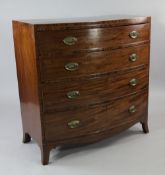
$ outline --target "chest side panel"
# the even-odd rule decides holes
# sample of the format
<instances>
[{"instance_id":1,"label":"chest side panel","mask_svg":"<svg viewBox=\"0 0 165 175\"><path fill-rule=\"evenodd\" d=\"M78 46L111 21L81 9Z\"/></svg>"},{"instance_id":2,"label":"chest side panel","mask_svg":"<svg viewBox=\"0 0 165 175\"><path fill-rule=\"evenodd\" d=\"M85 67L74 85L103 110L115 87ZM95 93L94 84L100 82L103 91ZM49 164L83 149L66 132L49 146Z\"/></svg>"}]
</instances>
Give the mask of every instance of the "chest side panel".
<instances>
[{"instance_id":1,"label":"chest side panel","mask_svg":"<svg viewBox=\"0 0 165 175\"><path fill-rule=\"evenodd\" d=\"M33 26L23 23L15 21L13 21L13 27L14 39L15 51L16 61L17 73L19 89L19 93L21 106L21 111L23 126L23 130L31 135L34 139L38 141L39 144L41 144L42 138L41 124L40 111L39 95L38 82L38 76L36 59L35 40Z\"/></svg>"}]
</instances>

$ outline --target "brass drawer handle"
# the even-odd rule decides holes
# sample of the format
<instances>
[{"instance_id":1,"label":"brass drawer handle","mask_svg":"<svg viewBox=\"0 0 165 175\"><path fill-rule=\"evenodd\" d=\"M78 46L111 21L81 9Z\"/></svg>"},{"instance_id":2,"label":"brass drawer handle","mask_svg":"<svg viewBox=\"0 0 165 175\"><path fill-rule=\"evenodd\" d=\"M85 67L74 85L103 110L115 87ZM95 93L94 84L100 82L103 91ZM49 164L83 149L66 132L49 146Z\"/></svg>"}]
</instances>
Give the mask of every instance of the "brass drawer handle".
<instances>
[{"instance_id":1,"label":"brass drawer handle","mask_svg":"<svg viewBox=\"0 0 165 175\"><path fill-rule=\"evenodd\" d=\"M131 54L129 58L131 60L129 61L135 62L138 58L137 54L133 53L134 54Z\"/></svg>"},{"instance_id":2,"label":"brass drawer handle","mask_svg":"<svg viewBox=\"0 0 165 175\"><path fill-rule=\"evenodd\" d=\"M65 38L64 38L63 42L67 45L72 45L77 44L75 43L79 40L75 37L70 36Z\"/></svg>"},{"instance_id":3,"label":"brass drawer handle","mask_svg":"<svg viewBox=\"0 0 165 175\"><path fill-rule=\"evenodd\" d=\"M129 111L130 113L134 113L138 110L136 110L136 106L135 105L131 105L129 108Z\"/></svg>"},{"instance_id":4,"label":"brass drawer handle","mask_svg":"<svg viewBox=\"0 0 165 175\"><path fill-rule=\"evenodd\" d=\"M69 71L74 71L78 69L79 68L79 64L77 63L69 63L65 65L65 69Z\"/></svg>"},{"instance_id":5,"label":"brass drawer handle","mask_svg":"<svg viewBox=\"0 0 165 175\"><path fill-rule=\"evenodd\" d=\"M130 80L129 84L132 86L136 86L138 84L138 80L134 78Z\"/></svg>"},{"instance_id":6,"label":"brass drawer handle","mask_svg":"<svg viewBox=\"0 0 165 175\"><path fill-rule=\"evenodd\" d=\"M80 96L80 92L78 91L71 91L67 93L67 97L70 99L74 99Z\"/></svg>"},{"instance_id":7,"label":"brass drawer handle","mask_svg":"<svg viewBox=\"0 0 165 175\"><path fill-rule=\"evenodd\" d=\"M68 122L68 127L72 129L76 128L80 126L80 121L78 120L75 120Z\"/></svg>"},{"instance_id":8,"label":"brass drawer handle","mask_svg":"<svg viewBox=\"0 0 165 175\"><path fill-rule=\"evenodd\" d=\"M129 36L133 39L134 39L138 38L139 34L137 31L133 31L129 33Z\"/></svg>"}]
</instances>

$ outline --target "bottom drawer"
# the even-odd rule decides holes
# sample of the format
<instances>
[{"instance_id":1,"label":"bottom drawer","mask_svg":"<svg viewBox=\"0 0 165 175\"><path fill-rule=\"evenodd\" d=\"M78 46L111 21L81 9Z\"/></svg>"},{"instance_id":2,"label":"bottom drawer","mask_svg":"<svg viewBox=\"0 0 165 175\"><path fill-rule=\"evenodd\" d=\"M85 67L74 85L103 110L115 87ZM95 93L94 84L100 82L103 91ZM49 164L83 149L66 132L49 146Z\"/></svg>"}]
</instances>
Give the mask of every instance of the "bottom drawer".
<instances>
[{"instance_id":1,"label":"bottom drawer","mask_svg":"<svg viewBox=\"0 0 165 175\"><path fill-rule=\"evenodd\" d=\"M45 140L51 142L59 140L68 139L76 137L83 136L91 134L96 134L106 130L110 130L114 128L119 127L127 123L135 121L140 121L142 118L147 117L148 94L148 90L144 90L143 92L122 98L114 101L106 102L92 106L88 106L88 108L83 108L76 110L71 110L55 113L45 114L44 116Z\"/></svg>"}]
</instances>

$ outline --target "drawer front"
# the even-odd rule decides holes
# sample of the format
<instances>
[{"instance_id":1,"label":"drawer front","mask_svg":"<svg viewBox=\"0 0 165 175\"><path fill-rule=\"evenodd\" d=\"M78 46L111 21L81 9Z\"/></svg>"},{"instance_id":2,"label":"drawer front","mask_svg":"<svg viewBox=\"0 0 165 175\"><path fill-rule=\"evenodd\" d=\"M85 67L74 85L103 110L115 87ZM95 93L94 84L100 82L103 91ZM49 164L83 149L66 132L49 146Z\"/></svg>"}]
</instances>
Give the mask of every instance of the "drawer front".
<instances>
[{"instance_id":1,"label":"drawer front","mask_svg":"<svg viewBox=\"0 0 165 175\"><path fill-rule=\"evenodd\" d=\"M57 111L61 110L65 110L69 108L74 108L78 107L91 105L112 99L113 99L129 94L136 92L145 88L148 87L148 69L144 68L125 73L116 74L109 76L104 76L98 77L91 79L78 80L68 81L57 83L55 83L51 85L44 85L43 88L43 108L44 112Z\"/></svg>"},{"instance_id":2,"label":"drawer front","mask_svg":"<svg viewBox=\"0 0 165 175\"><path fill-rule=\"evenodd\" d=\"M64 79L86 76L98 74L102 74L110 72L119 71L117 70L127 69L143 65L148 64L149 56L149 45L143 45L141 46L132 47L108 51L96 52L86 53L72 54L74 53L68 54L58 54L54 56L46 57L40 57L40 66L41 78L42 82L56 81Z\"/></svg>"},{"instance_id":3,"label":"drawer front","mask_svg":"<svg viewBox=\"0 0 165 175\"><path fill-rule=\"evenodd\" d=\"M44 117L45 121L44 123L45 127L45 137L47 141L60 140L72 138L82 136L99 133L106 130L110 130L117 127L120 127L130 122L138 122L144 118L147 114L147 107L148 95L147 91L143 91L142 93L126 97L107 103L105 103L84 109L74 110L54 113L45 115Z\"/></svg>"},{"instance_id":4,"label":"drawer front","mask_svg":"<svg viewBox=\"0 0 165 175\"><path fill-rule=\"evenodd\" d=\"M68 51L72 51L96 49L108 48L112 49L129 45L129 44L138 42L147 41L149 40L150 36L150 24L146 23L148 24L135 25L118 27L108 28L96 28L92 29L72 30L68 30L44 31L38 32L36 33L37 39L37 44L39 48L38 48L40 55L44 54L46 52L63 52L67 53Z\"/></svg>"}]
</instances>

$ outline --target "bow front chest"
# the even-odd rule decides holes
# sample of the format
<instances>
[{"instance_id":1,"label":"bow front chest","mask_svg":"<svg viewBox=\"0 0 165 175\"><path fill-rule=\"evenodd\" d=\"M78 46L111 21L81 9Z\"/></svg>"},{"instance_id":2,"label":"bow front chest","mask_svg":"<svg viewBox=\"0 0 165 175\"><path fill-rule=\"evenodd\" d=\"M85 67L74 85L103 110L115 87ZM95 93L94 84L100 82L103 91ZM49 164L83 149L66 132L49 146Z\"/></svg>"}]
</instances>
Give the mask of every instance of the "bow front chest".
<instances>
[{"instance_id":1,"label":"bow front chest","mask_svg":"<svg viewBox=\"0 0 165 175\"><path fill-rule=\"evenodd\" d=\"M115 18L107 17L97 17L99 18L56 20L39 20L13 21L13 26L15 50L21 109L23 128L23 142L26 143L30 141L32 137L38 144L41 150L42 164L48 164L50 150L56 146L85 144L94 142L108 137L125 130L137 123L141 122L144 133L148 133L148 96L149 74L150 40L150 17L119 17Z\"/></svg>"}]
</instances>

